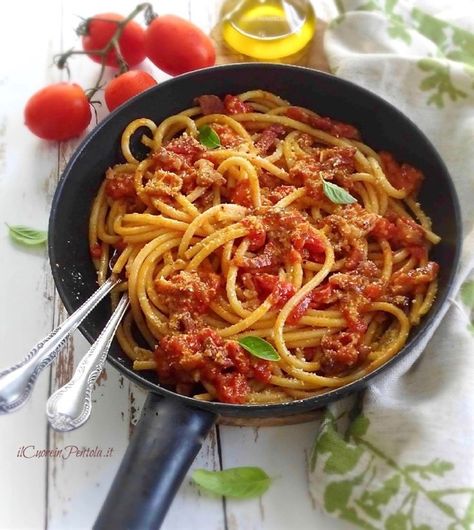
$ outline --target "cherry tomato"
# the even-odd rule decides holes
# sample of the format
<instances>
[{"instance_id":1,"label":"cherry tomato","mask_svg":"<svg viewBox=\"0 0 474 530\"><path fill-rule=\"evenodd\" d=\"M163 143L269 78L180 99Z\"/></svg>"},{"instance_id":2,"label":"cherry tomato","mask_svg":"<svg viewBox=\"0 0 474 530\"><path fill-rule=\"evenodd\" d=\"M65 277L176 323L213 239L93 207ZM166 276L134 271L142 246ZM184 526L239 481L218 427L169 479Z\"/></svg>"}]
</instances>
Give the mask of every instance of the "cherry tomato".
<instances>
[{"instance_id":1,"label":"cherry tomato","mask_svg":"<svg viewBox=\"0 0 474 530\"><path fill-rule=\"evenodd\" d=\"M105 101L108 108L111 111L129 99L138 94L157 84L156 80L147 72L135 70L137 71L128 71L116 77L109 81L105 89Z\"/></svg>"},{"instance_id":2,"label":"cherry tomato","mask_svg":"<svg viewBox=\"0 0 474 530\"><path fill-rule=\"evenodd\" d=\"M124 16L114 13L97 14L89 20L87 27L87 34L83 36L82 40L83 50L88 51L99 50L106 46L114 34L117 28L116 22L123 20ZM136 22L132 20L125 25L123 32L119 40L120 51L124 59L129 66L135 66L144 60L146 56L144 48L145 32L144 28ZM115 50L112 49L107 55L105 61L106 66L119 66ZM102 57L96 54L89 54L89 57L96 62L101 63Z\"/></svg>"},{"instance_id":3,"label":"cherry tomato","mask_svg":"<svg viewBox=\"0 0 474 530\"><path fill-rule=\"evenodd\" d=\"M177 75L186 72L214 65L216 54L212 40L197 27L188 21L173 15L165 15L155 18L147 28L145 36L145 48L146 54L151 61L162 70L171 75Z\"/></svg>"},{"instance_id":4,"label":"cherry tomato","mask_svg":"<svg viewBox=\"0 0 474 530\"><path fill-rule=\"evenodd\" d=\"M91 111L89 102L82 88L78 84L64 83L57 83L45 87L33 95L27 102L24 113L26 126L36 135L46 140L65 140L80 135L87 127L91 119Z\"/></svg>"}]
</instances>

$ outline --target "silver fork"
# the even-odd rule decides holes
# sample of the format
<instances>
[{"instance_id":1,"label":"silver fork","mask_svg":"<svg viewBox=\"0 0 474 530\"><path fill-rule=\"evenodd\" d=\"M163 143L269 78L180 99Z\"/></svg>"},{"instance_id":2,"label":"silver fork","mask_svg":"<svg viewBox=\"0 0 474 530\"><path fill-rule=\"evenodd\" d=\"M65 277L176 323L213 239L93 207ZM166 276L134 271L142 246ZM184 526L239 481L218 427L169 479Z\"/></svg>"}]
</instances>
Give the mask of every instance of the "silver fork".
<instances>
[{"instance_id":1,"label":"silver fork","mask_svg":"<svg viewBox=\"0 0 474 530\"><path fill-rule=\"evenodd\" d=\"M41 371L51 364L61 351L66 342L67 338L80 324L84 319L121 279L112 275L89 299L60 325L34 346L22 361L0 372L0 415L15 411L25 403L30 396L37 378Z\"/></svg>"},{"instance_id":2,"label":"silver fork","mask_svg":"<svg viewBox=\"0 0 474 530\"><path fill-rule=\"evenodd\" d=\"M78 365L71 380L51 395L47 402L46 413L50 424L55 430L63 432L73 430L79 427L87 421L91 413L92 405L92 390L95 382L102 371L109 349L117 328L129 304L128 294L124 293L112 315L96 341L81 360Z\"/></svg>"}]
</instances>

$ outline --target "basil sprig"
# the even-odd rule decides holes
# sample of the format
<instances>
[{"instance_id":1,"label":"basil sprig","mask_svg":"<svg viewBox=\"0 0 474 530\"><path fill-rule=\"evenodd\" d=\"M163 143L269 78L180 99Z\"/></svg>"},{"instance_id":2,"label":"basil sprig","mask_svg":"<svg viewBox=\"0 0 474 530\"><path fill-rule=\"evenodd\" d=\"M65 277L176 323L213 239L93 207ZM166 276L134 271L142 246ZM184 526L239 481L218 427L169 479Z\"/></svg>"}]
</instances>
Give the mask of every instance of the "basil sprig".
<instances>
[{"instance_id":1,"label":"basil sprig","mask_svg":"<svg viewBox=\"0 0 474 530\"><path fill-rule=\"evenodd\" d=\"M204 125L198 129L199 135L198 137L201 144L202 144L210 149L213 149L221 146L220 138L216 132L208 125Z\"/></svg>"},{"instance_id":2,"label":"basil sprig","mask_svg":"<svg viewBox=\"0 0 474 530\"><path fill-rule=\"evenodd\" d=\"M261 468L255 467L236 467L221 471L211 471L203 469L198 469L193 472L192 477L193 481L202 488L213 493L227 497L231 497L243 499L245 498L260 497L269 487L271 483L271 478Z\"/></svg>"},{"instance_id":3,"label":"basil sprig","mask_svg":"<svg viewBox=\"0 0 474 530\"><path fill-rule=\"evenodd\" d=\"M244 349L254 356L263 359L272 361L276 361L280 360L280 356L275 349L270 343L263 339L257 336L244 336L246 337L239 338L238 342Z\"/></svg>"},{"instance_id":4,"label":"basil sprig","mask_svg":"<svg viewBox=\"0 0 474 530\"><path fill-rule=\"evenodd\" d=\"M42 245L46 243L47 239L47 232L35 229L27 226L19 225L13 226L7 225L9 231L9 235L11 239L18 243L29 246Z\"/></svg>"},{"instance_id":5,"label":"basil sprig","mask_svg":"<svg viewBox=\"0 0 474 530\"><path fill-rule=\"evenodd\" d=\"M335 184L322 179L323 185L323 191L327 198L332 202L336 204L351 204L357 202L355 198L343 188Z\"/></svg>"}]
</instances>

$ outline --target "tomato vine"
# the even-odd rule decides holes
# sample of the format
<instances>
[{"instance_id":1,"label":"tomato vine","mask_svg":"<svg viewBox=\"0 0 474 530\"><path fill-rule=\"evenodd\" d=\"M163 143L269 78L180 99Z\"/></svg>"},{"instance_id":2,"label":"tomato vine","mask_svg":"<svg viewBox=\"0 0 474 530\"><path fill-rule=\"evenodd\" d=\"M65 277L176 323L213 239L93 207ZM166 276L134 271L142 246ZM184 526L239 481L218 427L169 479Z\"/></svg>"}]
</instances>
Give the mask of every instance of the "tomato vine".
<instances>
[{"instance_id":1,"label":"tomato vine","mask_svg":"<svg viewBox=\"0 0 474 530\"><path fill-rule=\"evenodd\" d=\"M152 20L158 16L154 11L152 5L147 2L137 5L133 11L127 16L121 20L112 20L104 18L92 17L86 19L81 22L76 31L79 36L83 36L87 35L92 21L101 21L115 24L116 28L114 33L106 45L100 49L92 50L77 50L73 48L63 53L56 56L54 62L59 69L69 71L68 66L68 60L75 55L101 56L101 67L95 84L92 88L85 90L88 101L93 102L92 98L99 90L103 88L103 79L105 72L107 58L110 52L114 50L119 66L119 73L122 74L129 70L129 66L123 56L119 41L123 34L126 25L136 17L139 13L143 12L146 24L150 24Z\"/></svg>"}]
</instances>

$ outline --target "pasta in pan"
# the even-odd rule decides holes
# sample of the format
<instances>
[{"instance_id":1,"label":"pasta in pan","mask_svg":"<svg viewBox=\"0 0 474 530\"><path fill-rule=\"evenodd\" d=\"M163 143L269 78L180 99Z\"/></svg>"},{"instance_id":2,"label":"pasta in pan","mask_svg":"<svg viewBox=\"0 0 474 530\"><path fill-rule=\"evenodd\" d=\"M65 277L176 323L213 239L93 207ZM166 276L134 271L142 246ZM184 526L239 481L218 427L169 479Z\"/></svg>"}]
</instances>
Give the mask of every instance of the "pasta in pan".
<instances>
[{"instance_id":1,"label":"pasta in pan","mask_svg":"<svg viewBox=\"0 0 474 530\"><path fill-rule=\"evenodd\" d=\"M155 370L162 385L199 399L236 403L282 402L312 396L354 381L386 362L404 346L410 331L429 310L436 296L438 265L429 259L430 247L440 241L416 198L423 179L421 171L363 143L356 128L296 106L269 92L254 90L235 96L205 95L195 99L195 106L157 123L145 118L132 121L123 133L121 146L124 162L109 168L94 202L90 216L89 243L99 282L105 281L112 252L117 252L112 272L124 278L112 297L115 305L122 290L128 292L131 307L116 335L123 350L132 360L135 370ZM150 150L145 159L137 160L131 148L131 139L137 135Z\"/></svg>"}]
</instances>

